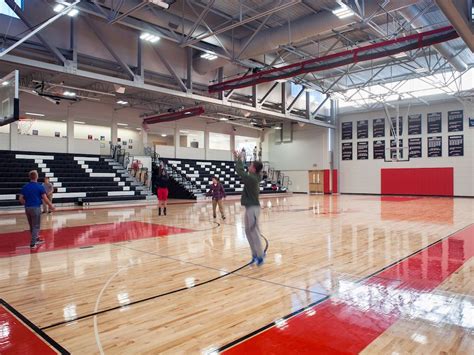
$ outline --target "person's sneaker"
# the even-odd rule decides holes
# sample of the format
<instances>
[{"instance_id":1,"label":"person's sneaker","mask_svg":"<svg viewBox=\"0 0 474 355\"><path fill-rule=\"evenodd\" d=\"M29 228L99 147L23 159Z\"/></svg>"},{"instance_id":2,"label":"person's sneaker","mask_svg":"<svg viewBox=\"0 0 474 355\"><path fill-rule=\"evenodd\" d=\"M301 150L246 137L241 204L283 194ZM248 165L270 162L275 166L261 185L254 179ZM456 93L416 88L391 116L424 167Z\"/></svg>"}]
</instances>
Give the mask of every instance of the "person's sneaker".
<instances>
[{"instance_id":1,"label":"person's sneaker","mask_svg":"<svg viewBox=\"0 0 474 355\"><path fill-rule=\"evenodd\" d=\"M255 257L253 257L249 263L249 265L251 265L257 262L257 258Z\"/></svg>"},{"instance_id":2,"label":"person's sneaker","mask_svg":"<svg viewBox=\"0 0 474 355\"><path fill-rule=\"evenodd\" d=\"M48 211L48 214L51 214L52 212L53 211Z\"/></svg>"},{"instance_id":3,"label":"person's sneaker","mask_svg":"<svg viewBox=\"0 0 474 355\"><path fill-rule=\"evenodd\" d=\"M44 241L45 240L39 239L36 241L36 245L44 244L46 242Z\"/></svg>"},{"instance_id":4,"label":"person's sneaker","mask_svg":"<svg viewBox=\"0 0 474 355\"><path fill-rule=\"evenodd\" d=\"M222 219L225 220L227 218L224 216L222 216Z\"/></svg>"},{"instance_id":5,"label":"person's sneaker","mask_svg":"<svg viewBox=\"0 0 474 355\"><path fill-rule=\"evenodd\" d=\"M259 266L263 265L264 263L264 257L260 257L259 259L257 256L256 261L256 265Z\"/></svg>"}]
</instances>

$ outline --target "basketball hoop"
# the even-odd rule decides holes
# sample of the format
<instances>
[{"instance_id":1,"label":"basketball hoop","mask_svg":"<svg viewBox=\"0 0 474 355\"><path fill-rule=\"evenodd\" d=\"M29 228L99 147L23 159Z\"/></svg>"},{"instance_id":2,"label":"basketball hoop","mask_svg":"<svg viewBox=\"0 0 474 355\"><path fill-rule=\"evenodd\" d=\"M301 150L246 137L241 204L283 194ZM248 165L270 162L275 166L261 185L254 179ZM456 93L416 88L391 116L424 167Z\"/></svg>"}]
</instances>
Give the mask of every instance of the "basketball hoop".
<instances>
[{"instance_id":1,"label":"basketball hoop","mask_svg":"<svg viewBox=\"0 0 474 355\"><path fill-rule=\"evenodd\" d=\"M397 149L396 147L392 147L390 148L386 148L385 150L385 154L384 161L387 162L406 162L410 161L409 152L409 148L407 147L399 147L398 149L399 153L397 156Z\"/></svg>"},{"instance_id":2,"label":"basketball hoop","mask_svg":"<svg viewBox=\"0 0 474 355\"><path fill-rule=\"evenodd\" d=\"M31 134L31 129L34 123L35 119L33 118L20 117L19 121L18 122L18 133L23 135L27 135Z\"/></svg>"}]
</instances>

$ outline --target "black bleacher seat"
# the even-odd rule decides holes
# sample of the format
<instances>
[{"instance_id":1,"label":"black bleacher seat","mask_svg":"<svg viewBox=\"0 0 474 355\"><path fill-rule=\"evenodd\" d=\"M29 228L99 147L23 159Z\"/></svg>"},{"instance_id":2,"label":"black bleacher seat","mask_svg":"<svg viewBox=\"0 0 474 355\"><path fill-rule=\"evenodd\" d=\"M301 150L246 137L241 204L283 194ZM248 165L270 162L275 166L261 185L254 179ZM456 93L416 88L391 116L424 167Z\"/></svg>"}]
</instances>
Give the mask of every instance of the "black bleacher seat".
<instances>
[{"instance_id":1,"label":"black bleacher seat","mask_svg":"<svg viewBox=\"0 0 474 355\"><path fill-rule=\"evenodd\" d=\"M212 181L212 176L218 176L220 181L223 185L227 195L236 195L241 193L243 189L243 185L240 178L235 171L235 165L234 161L199 160L172 158L159 158L161 160L174 170L192 182L200 193L205 193L207 192ZM260 193L275 193L270 182L262 180L260 187Z\"/></svg>"},{"instance_id":2,"label":"black bleacher seat","mask_svg":"<svg viewBox=\"0 0 474 355\"><path fill-rule=\"evenodd\" d=\"M45 176L49 176L51 181L55 187L54 203L63 203L78 202L79 198L86 202L98 202L128 200L141 200L146 199L146 193L138 189L131 181L124 170L120 169L108 159L96 155L11 151L0 151L0 166L2 170L0 174L0 206L19 206L18 195L23 185L29 181L27 174L31 170L37 170L39 174L39 181L42 182Z\"/></svg>"}]
</instances>

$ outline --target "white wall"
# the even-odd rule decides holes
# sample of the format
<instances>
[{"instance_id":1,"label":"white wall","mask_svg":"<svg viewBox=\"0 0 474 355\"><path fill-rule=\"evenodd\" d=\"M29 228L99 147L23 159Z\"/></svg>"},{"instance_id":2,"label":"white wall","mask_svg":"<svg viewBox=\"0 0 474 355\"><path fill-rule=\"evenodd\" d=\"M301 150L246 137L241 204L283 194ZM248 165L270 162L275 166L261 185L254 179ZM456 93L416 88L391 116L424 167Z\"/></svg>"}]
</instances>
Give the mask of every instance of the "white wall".
<instances>
[{"instance_id":1,"label":"white wall","mask_svg":"<svg viewBox=\"0 0 474 355\"><path fill-rule=\"evenodd\" d=\"M400 116L404 116L403 139L404 146L408 147L408 138L422 137L422 158L413 158L408 162L389 163L379 159L373 160L373 141L384 138L372 138L372 119L386 117L383 111L361 113L341 116L338 121L343 122L353 121L353 161L340 161L340 192L345 193L372 193L377 194L381 193L380 168L412 168L435 167L454 167L454 194L461 196L474 196L474 128L469 128L468 117L474 115L474 110L468 106L464 107L461 103L454 101L442 103L428 106L421 106L411 107L408 114L422 114L422 135L408 136L407 108L400 109ZM369 139L362 139L358 141L369 141L369 160L357 160L357 147L356 130L357 120L369 119ZM447 125L447 111L464 109L464 132L448 132ZM448 157L448 136L464 134L464 157ZM426 125L427 116L428 112L442 112L442 133L428 135ZM427 136L442 136L442 157L427 157ZM386 119L385 148L389 147L390 141L388 123ZM337 131L339 144L350 141L341 141L341 132ZM390 110L391 116L395 116L395 110ZM341 159L341 151L338 158Z\"/></svg>"},{"instance_id":2,"label":"white wall","mask_svg":"<svg viewBox=\"0 0 474 355\"><path fill-rule=\"evenodd\" d=\"M0 133L0 150L9 150L10 146L10 139L9 134L5 133Z\"/></svg>"},{"instance_id":3,"label":"white wall","mask_svg":"<svg viewBox=\"0 0 474 355\"><path fill-rule=\"evenodd\" d=\"M270 130L265 136L263 151L263 156L266 157L272 167L283 172L284 174L289 176L292 183L290 187L290 191L295 192L308 192L309 185L308 176L308 171L311 170L329 169L327 133L328 129L311 125L305 125L303 128L298 125L293 125L293 141L290 143L276 143L277 137L281 132L277 130Z\"/></svg>"},{"instance_id":4,"label":"white wall","mask_svg":"<svg viewBox=\"0 0 474 355\"><path fill-rule=\"evenodd\" d=\"M18 135L18 150L23 151L49 152L60 153L67 153L67 139L63 138L49 137L38 136Z\"/></svg>"},{"instance_id":5,"label":"white wall","mask_svg":"<svg viewBox=\"0 0 474 355\"><path fill-rule=\"evenodd\" d=\"M0 133L9 133L10 131L10 125L8 124L9 125L0 126Z\"/></svg>"}]
</instances>

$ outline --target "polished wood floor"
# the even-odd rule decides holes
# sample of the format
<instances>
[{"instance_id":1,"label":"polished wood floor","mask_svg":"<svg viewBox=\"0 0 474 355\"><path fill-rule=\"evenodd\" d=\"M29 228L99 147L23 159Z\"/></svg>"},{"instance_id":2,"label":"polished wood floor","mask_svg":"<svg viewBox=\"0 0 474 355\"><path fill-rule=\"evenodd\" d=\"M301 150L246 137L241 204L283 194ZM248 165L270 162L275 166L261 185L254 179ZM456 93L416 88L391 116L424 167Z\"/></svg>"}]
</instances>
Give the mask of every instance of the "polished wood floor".
<instances>
[{"instance_id":1,"label":"polished wood floor","mask_svg":"<svg viewBox=\"0 0 474 355\"><path fill-rule=\"evenodd\" d=\"M77 246L59 247L49 251L0 257L0 296L70 352L80 354L106 353L115 354L148 353L190 354L211 353L225 345L310 304L341 292L342 285L356 282L469 225L474 222L474 200L442 198L384 198L372 196L350 196L295 195L262 199L261 232L268 241L267 259L263 267L245 266L251 257L243 229L243 210L236 199L225 201L227 220L213 220L210 203L178 204L168 206L168 217L158 216L156 206L134 206L57 212L43 217L42 229L64 230L66 239L70 227L71 238L79 238ZM431 317L429 309L422 315L413 310L413 317L402 317L364 349L364 353L377 354L415 353L472 354L474 347L474 264L471 258L430 293L434 298L443 300L444 314L458 312L469 321L439 323L439 315ZM127 229L120 229L121 239L104 239L97 243L87 241L103 224L141 222L181 228L187 231L160 237L140 236L135 228L133 240L127 240ZM21 214L1 214L1 239L27 229L26 218ZM74 235L83 225L96 227Z\"/></svg>"}]
</instances>

